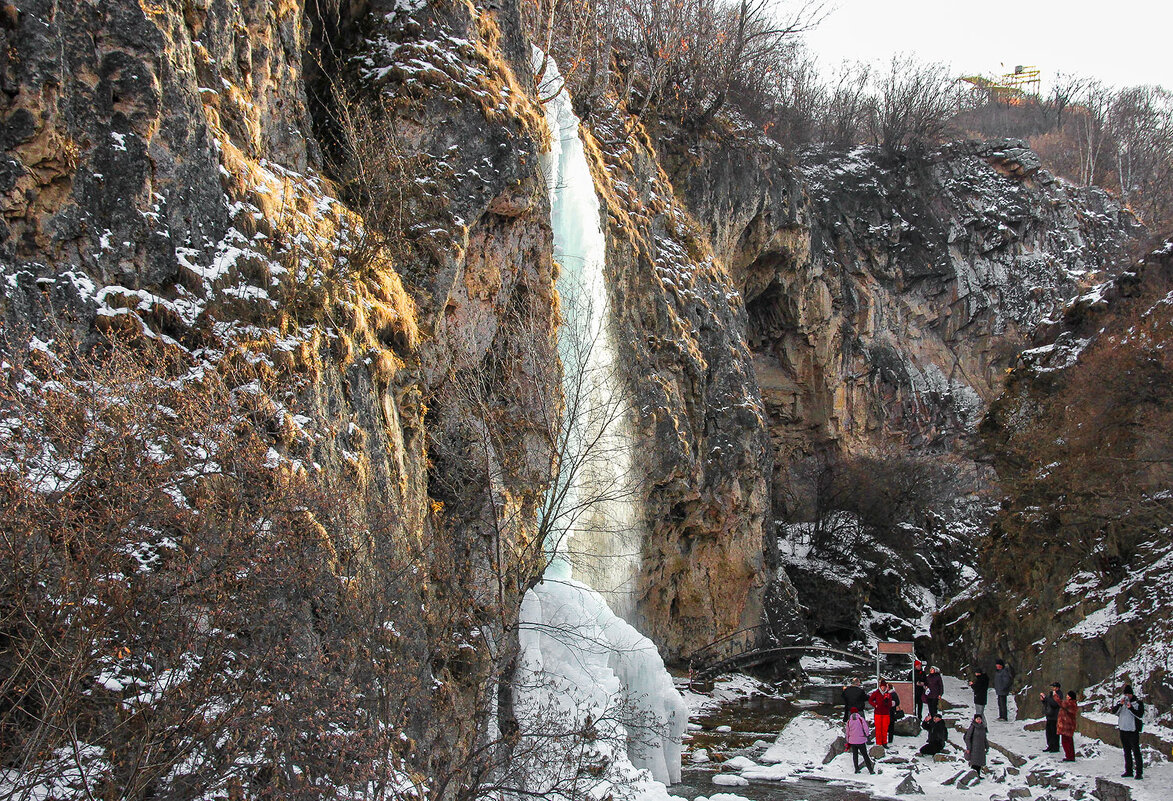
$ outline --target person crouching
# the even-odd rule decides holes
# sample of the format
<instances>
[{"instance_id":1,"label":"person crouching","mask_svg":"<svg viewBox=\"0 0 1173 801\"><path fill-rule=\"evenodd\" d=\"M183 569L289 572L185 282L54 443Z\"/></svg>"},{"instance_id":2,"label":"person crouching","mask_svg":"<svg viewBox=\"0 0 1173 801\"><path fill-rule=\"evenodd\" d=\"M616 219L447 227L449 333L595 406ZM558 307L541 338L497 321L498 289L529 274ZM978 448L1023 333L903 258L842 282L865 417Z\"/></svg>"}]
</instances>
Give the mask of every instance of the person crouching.
<instances>
[{"instance_id":1,"label":"person crouching","mask_svg":"<svg viewBox=\"0 0 1173 801\"><path fill-rule=\"evenodd\" d=\"M948 739L947 726L939 712L928 716L922 722L922 728L928 732L928 741L919 751L920 755L931 756L942 752Z\"/></svg>"}]
</instances>

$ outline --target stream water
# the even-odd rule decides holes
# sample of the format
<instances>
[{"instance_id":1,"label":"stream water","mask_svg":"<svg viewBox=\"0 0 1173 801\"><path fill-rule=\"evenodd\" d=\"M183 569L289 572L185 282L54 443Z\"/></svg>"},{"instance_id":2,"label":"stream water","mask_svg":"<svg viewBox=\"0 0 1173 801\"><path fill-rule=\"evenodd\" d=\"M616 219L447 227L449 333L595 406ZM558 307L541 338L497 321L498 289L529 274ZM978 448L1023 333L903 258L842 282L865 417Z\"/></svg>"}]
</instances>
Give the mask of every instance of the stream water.
<instances>
[{"instance_id":1,"label":"stream water","mask_svg":"<svg viewBox=\"0 0 1173 801\"><path fill-rule=\"evenodd\" d=\"M668 789L671 793L689 799L725 792L733 793L755 801L872 801L868 793L825 782L801 779L794 781L752 781L748 786L726 787L715 785L712 780L719 771L720 762L738 756L754 758L762 753L762 743L772 743L782 728L802 711L811 710L830 715L839 714L840 710L828 702L833 696L831 685L808 685L797 695L804 700L797 701L782 697L758 694L730 701L692 720L703 728L690 730L689 751L705 748L712 757L712 761L700 764L690 762L688 754L684 755L681 781ZM729 732L716 730L728 726Z\"/></svg>"}]
</instances>

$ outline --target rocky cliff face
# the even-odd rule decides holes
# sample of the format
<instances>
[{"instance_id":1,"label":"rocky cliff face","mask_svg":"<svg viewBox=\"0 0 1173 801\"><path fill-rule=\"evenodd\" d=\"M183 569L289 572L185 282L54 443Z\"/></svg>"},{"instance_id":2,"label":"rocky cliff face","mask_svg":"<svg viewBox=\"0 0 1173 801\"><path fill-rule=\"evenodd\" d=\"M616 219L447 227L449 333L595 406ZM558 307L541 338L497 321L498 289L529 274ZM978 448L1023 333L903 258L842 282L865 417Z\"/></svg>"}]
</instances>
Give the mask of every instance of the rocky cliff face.
<instances>
[{"instance_id":1,"label":"rocky cliff face","mask_svg":"<svg viewBox=\"0 0 1173 801\"><path fill-rule=\"evenodd\" d=\"M614 329L628 368L635 422L637 459L644 476L645 518L637 609L640 624L671 658L679 658L717 638L762 622L767 599L778 607L779 626L796 624L789 583L773 580L776 553L768 476L771 460L763 406L744 338L745 309L734 282L678 201L659 164L659 155L636 119L619 113L591 118L591 145L597 181L608 217L608 263Z\"/></svg>"},{"instance_id":2,"label":"rocky cliff face","mask_svg":"<svg viewBox=\"0 0 1173 801\"><path fill-rule=\"evenodd\" d=\"M81 365L107 351L146 354L170 366L159 381L199 402L216 386L263 476L305 495L289 513L315 545L294 561L312 566L303 586L272 584L265 599L290 615L242 615L244 629L280 629L282 668L293 668L321 703L290 696L284 730L270 723L261 692L257 728L183 779L247 794L292 787L323 769L332 781L368 781L309 764L315 746L281 731L349 731L348 747L387 757L347 761L347 770L394 768L433 780L439 795L451 794L478 769L472 750L494 715L507 733L518 600L542 569L538 510L547 484L561 401L556 340L559 319L547 196L537 156L548 144L517 3L481 10L469 4L226 2L60 4L36 1L0 9L3 228L4 342L9 387L30 402L54 380L43 353L61 345ZM738 288L673 194L650 141L638 124L618 112L592 120L587 144L606 209L612 322L626 363L639 450L645 530L637 616L670 658L762 618L768 600L781 627L795 621L789 582L776 576L767 419L744 335L749 322ZM126 745L94 723L93 770L117 785L131 768ZM127 533L160 540L179 562L204 536L169 518L174 537L144 524ZM203 494L171 498L198 519ZM266 743L273 744L265 765L239 766ZM102 697L99 710L117 709L127 688ZM339 621L352 613L366 617L342 636ZM97 673L127 645L98 654ZM143 628L122 632L134 653ZM370 596L386 603L380 613L357 602ZM375 569L393 553L394 576Z\"/></svg>"},{"instance_id":3,"label":"rocky cliff face","mask_svg":"<svg viewBox=\"0 0 1173 801\"><path fill-rule=\"evenodd\" d=\"M989 536L981 541L978 581L944 610L934 625L934 636L949 644L948 656L957 666L1004 656L1021 666L1024 711L1031 712L1031 695L1055 681L1084 692L1095 705L1110 700L1126 680L1162 708L1173 698L1167 666L1170 538L1169 335L1173 262L1168 249L1069 303L1012 371L1005 395L995 402L982 426L982 440L993 458L1004 499Z\"/></svg>"},{"instance_id":4,"label":"rocky cliff face","mask_svg":"<svg viewBox=\"0 0 1173 801\"><path fill-rule=\"evenodd\" d=\"M412 13L394 3L352 3L339 18L322 18L323 3L194 1L183 4L27 2L4 6L2 17L3 220L0 253L5 279L5 348L16 365L29 342L78 341L82 353L102 336L164 352L197 394L202 376L222 374L235 398L261 397L255 432L270 445L268 466L344 492L335 508L353 510L359 521L313 520L333 552L361 562L385 546L410 555L418 579L402 590L423 612L401 620L413 638L399 652L404 661L405 745L395 749L430 776L460 768L459 756L481 733L482 682L509 669L507 635L523 590L540 569L531 533L550 449L543 412L559 392L554 340L557 318L547 199L536 161L544 136L516 5L485 13L458 2ZM361 70L345 74L349 112L377 124L386 137L362 150L410 155L381 173L401 181L389 186L336 185L326 175L325 150L333 166L354 158L339 127L343 109L320 74L313 115L306 75L329 34L328 46ZM306 664L339 665L337 630L308 607L298 622L308 649L295 655ZM389 230L362 199L410 183L414 193L398 194L402 230ZM499 465L488 465L470 430L489 431L513 450ZM322 606L355 576L341 556L318 588ZM481 404L451 389L475 373ZM477 637L506 643L503 656ZM412 246L388 248L389 232ZM493 498L511 513L503 527Z\"/></svg>"},{"instance_id":5,"label":"rocky cliff face","mask_svg":"<svg viewBox=\"0 0 1173 801\"><path fill-rule=\"evenodd\" d=\"M805 152L796 166L760 142L738 140L703 143L677 157L672 177L697 218L710 229L717 254L731 266L745 296L749 323L747 335L768 407L780 471L820 447L832 446L849 452L880 452L889 446L923 452L947 449L976 424L984 408L999 392L1002 375L1037 324L1075 293L1078 282L1091 272L1113 269L1123 257L1135 222L1101 191L1066 188L1040 168L1037 157L1017 141L954 144L919 162L894 162L865 147L843 153Z\"/></svg>"},{"instance_id":6,"label":"rocky cliff face","mask_svg":"<svg viewBox=\"0 0 1173 801\"><path fill-rule=\"evenodd\" d=\"M688 141L678 134L665 134L668 173L745 298L751 362L765 401L774 459L773 503L780 518L800 522L839 507L857 513L879 494L892 495L890 507L908 499L897 486L901 472L946 470L959 479L911 517L862 528L864 538L827 541L826 561L808 560L809 541L784 542L784 561L806 607L812 630L834 637L863 635L856 620L894 614L888 633L928 634L920 614L956 591L966 571L947 566L970 561L963 541L981 528L981 504L954 505L952 498L988 486L988 470L965 455L966 444L989 404L1001 391L1005 373L1038 325L1094 274L1119 270L1137 227L1131 216L1098 190L1074 190L1041 171L1037 157L1017 141L956 143L920 161L893 160L865 147L846 153L814 151L801 154L796 165L754 134L730 133L723 139ZM823 485L835 464L874 465L853 490ZM904 553L890 566L859 574L859 548ZM920 549L926 562L906 558ZM954 517L957 531L942 527ZM892 586L908 597L893 599ZM886 583L876 576L894 569Z\"/></svg>"},{"instance_id":7,"label":"rocky cliff face","mask_svg":"<svg viewBox=\"0 0 1173 801\"><path fill-rule=\"evenodd\" d=\"M472 753L495 715L507 737L518 600L542 569L539 517L561 410L557 298L547 195L537 156L549 144L517 3L304 3L299 0L65 3L34 0L0 6L0 103L5 403L35 409L75 367L111 350L158 359L162 384L200 399L216 394L254 464L248 480L297 489L280 511L310 549L296 561L312 575L294 591L268 585L259 602L270 612L235 618L250 638L275 618L282 669L293 666L323 707L289 702L283 729L268 721L184 781L244 781L244 792L284 791L305 778L322 731L357 733L366 767L391 753L450 795L479 768ZM828 456L951 452L1002 388L1002 374L1029 333L1090 271L1110 269L1129 230L1129 218L1103 196L1057 185L1016 142L954 145L920 163L890 163L871 151L808 154L797 167L757 136L730 134L689 142L676 133L653 138L636 119L619 110L593 113L584 136L606 215L611 321L626 369L640 472L643 533L636 622L673 658L764 617L781 629L800 620L793 585L778 563L776 520L804 515L803 464ZM141 545L193 560L220 507L197 507L226 484L201 478L158 519L128 531L147 538L115 553L130 586ZM130 701L137 685L105 679L96 701L91 680L146 645L104 641L78 690L95 732ZM917 600L867 591L843 602L851 616ZM120 741L92 752L101 775L134 770ZM808 594L841 592L790 562ZM376 613L357 602L388 586L398 593ZM344 700L355 708L326 723L305 718ZM394 582L371 568L385 552L395 553ZM148 685L176 665L160 661L134 680ZM46 492L13 479L0 498ZM249 531L270 534L266 515L250 507ZM931 559L913 569L922 584L941 573ZM343 641L338 622L353 608L362 616ZM201 637L215 631L201 613L186 611ZM286 755L240 766L264 747ZM890 552L883 542L871 554L877 570ZM249 696L267 716L270 695Z\"/></svg>"}]
</instances>

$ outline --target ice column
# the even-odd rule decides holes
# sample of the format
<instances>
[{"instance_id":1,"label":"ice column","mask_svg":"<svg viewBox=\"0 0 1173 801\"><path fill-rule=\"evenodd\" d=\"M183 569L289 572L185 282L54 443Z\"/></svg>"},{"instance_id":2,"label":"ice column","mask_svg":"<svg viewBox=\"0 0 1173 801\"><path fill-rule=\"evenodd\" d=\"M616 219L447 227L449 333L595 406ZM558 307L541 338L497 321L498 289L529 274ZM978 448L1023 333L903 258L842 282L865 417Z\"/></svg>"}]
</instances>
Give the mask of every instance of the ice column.
<instances>
[{"instance_id":1,"label":"ice column","mask_svg":"<svg viewBox=\"0 0 1173 801\"><path fill-rule=\"evenodd\" d=\"M549 60L542 85L543 97L554 95L545 106L553 143L542 163L550 196L555 258L561 269L557 285L561 301L563 324L559 347L564 369L564 387L570 424L567 461L574 468L563 473L570 482L558 526L558 542L551 544L557 554L551 575L574 578L591 586L605 598L612 610L630 621L634 608L634 592L640 565L639 523L635 511L630 426L616 368L617 358L607 319L608 304L604 273L606 244L600 222L600 206L579 133L579 122L553 60Z\"/></svg>"},{"instance_id":2,"label":"ice column","mask_svg":"<svg viewBox=\"0 0 1173 801\"><path fill-rule=\"evenodd\" d=\"M607 765L599 780L649 799L666 795L659 784L679 781L681 740L688 714L653 643L615 613L630 614L633 585L639 565L639 546L630 481L632 465L626 410L620 403L615 350L606 324L605 243L600 221L599 203L579 132L579 123L553 61L549 60L542 85L548 121L554 142L542 162L551 198L555 256L562 268L558 282L564 318L560 345L568 404L578 412L569 414L569 456L578 465L566 486L559 527L566 535L549 544L555 554L541 584L526 594L521 611L522 666L518 683L523 728L539 736L544 719L595 723L600 736L590 745L600 765ZM548 780L553 787L557 760L550 754ZM604 442L583 460L585 442Z\"/></svg>"}]
</instances>

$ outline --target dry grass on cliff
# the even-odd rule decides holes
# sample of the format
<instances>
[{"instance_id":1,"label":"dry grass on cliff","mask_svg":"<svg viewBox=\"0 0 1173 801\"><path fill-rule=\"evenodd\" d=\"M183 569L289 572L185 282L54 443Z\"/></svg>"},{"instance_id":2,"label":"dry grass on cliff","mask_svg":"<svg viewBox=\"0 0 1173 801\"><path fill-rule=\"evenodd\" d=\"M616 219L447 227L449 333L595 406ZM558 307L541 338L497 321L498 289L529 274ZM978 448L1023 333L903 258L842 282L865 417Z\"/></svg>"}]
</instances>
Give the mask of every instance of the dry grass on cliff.
<instances>
[{"instance_id":1,"label":"dry grass on cliff","mask_svg":"<svg viewBox=\"0 0 1173 801\"><path fill-rule=\"evenodd\" d=\"M332 198L332 186L321 180L264 168L229 150L225 153L231 192L247 201L233 222L246 237L255 232L250 256L235 259L222 283L271 289L275 304L258 304L245 299L221 300L212 308L220 318L258 322L257 336L239 338L235 350L263 376L270 365L276 370L320 375L328 353L342 369L359 359L366 359L383 385L389 385L394 374L415 351L420 338L414 302L405 289L388 247L392 238L375 234L376 221L365 219ZM247 358L250 353L266 354L263 361Z\"/></svg>"},{"instance_id":2,"label":"dry grass on cliff","mask_svg":"<svg viewBox=\"0 0 1173 801\"><path fill-rule=\"evenodd\" d=\"M224 268L211 284L203 275L183 275L184 282L195 294L207 296L209 316L255 326L238 336L228 352L237 369L251 369L262 379L283 371L319 377L328 359L346 366L363 358L385 387L419 344L416 307L403 285L397 266L408 261L402 189L417 177L416 169L383 170L381 184L369 177L379 164L406 165L386 131L350 118L344 129L353 139L361 137L363 149L351 163L373 165L363 174L366 203L352 209L337 200L337 187L320 175L299 173L253 157L235 145L225 129L217 92L201 93L208 124L220 144L221 181L226 194L233 200L230 236L221 245ZM240 109L232 110L234 119L244 114Z\"/></svg>"},{"instance_id":3,"label":"dry grass on cliff","mask_svg":"<svg viewBox=\"0 0 1173 801\"><path fill-rule=\"evenodd\" d=\"M486 11L478 11L472 4L468 3L469 12L474 16L476 33L475 52L478 60L483 66L484 74L479 83L482 93L479 97L486 117L489 121L510 120L516 121L523 133L537 143L539 150L544 151L549 148L551 134L547 125L544 110L533 94L522 85L512 67L502 57L501 32L494 15Z\"/></svg>"}]
</instances>

